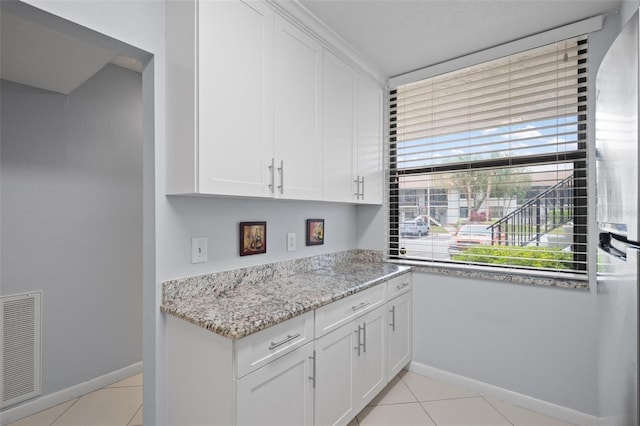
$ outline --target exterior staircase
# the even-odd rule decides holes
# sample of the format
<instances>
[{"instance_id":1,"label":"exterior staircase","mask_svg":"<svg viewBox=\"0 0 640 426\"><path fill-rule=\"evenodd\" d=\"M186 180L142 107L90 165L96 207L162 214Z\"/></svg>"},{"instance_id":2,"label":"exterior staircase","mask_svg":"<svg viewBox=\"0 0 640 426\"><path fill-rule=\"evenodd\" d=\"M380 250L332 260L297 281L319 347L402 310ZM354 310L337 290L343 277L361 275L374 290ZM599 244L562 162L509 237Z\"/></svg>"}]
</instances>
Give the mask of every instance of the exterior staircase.
<instances>
[{"instance_id":1,"label":"exterior staircase","mask_svg":"<svg viewBox=\"0 0 640 426\"><path fill-rule=\"evenodd\" d=\"M539 245L542 236L573 220L573 191L574 175L571 175L539 194L488 227L492 233L492 240L494 244L523 246L532 244Z\"/></svg>"}]
</instances>

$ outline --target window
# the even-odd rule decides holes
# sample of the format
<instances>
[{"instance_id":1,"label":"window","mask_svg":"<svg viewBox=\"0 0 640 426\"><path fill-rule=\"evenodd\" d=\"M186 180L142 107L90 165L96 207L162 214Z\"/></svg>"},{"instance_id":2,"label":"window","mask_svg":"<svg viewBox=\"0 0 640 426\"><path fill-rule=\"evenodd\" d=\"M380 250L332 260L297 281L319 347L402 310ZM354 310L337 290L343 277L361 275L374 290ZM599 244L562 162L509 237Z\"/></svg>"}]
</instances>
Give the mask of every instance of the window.
<instances>
[{"instance_id":1,"label":"window","mask_svg":"<svg viewBox=\"0 0 640 426\"><path fill-rule=\"evenodd\" d=\"M578 37L398 87L390 92L389 259L424 260L559 272L586 273L587 208L586 203L587 37ZM428 236L416 237L402 232L397 224L413 214L429 214L431 231ZM435 195L427 206L415 205L408 208L407 203L425 193Z\"/></svg>"}]
</instances>

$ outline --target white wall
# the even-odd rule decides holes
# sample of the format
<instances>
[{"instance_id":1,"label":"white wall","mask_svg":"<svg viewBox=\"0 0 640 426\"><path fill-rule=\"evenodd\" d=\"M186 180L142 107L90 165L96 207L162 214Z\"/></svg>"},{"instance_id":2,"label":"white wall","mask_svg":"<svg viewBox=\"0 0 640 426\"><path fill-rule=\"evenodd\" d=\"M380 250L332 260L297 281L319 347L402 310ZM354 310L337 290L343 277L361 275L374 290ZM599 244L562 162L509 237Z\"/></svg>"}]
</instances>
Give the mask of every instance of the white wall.
<instances>
[{"instance_id":1,"label":"white wall","mask_svg":"<svg viewBox=\"0 0 640 426\"><path fill-rule=\"evenodd\" d=\"M42 369L43 394L49 394L142 361L142 90L140 73L109 65L68 96L5 81L1 82L1 202L3 207L1 280L3 295L43 290Z\"/></svg>"}]
</instances>

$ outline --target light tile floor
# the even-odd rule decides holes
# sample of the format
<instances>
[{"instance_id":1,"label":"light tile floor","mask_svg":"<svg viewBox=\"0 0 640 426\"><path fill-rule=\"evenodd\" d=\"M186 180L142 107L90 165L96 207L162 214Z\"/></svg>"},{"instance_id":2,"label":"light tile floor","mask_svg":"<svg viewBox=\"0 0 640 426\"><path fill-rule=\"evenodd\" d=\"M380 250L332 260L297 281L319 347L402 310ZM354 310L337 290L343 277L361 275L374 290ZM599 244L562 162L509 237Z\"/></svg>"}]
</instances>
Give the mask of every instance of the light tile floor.
<instances>
[{"instance_id":1,"label":"light tile floor","mask_svg":"<svg viewBox=\"0 0 640 426\"><path fill-rule=\"evenodd\" d=\"M395 377L379 395L350 422L348 426L394 426L443 425L476 426L486 425L493 426L507 425L518 426L571 426L569 424L550 417L420 375L411 372L403 371ZM133 426L142 425L142 374L138 374L115 384L59 405L13 423L7 426Z\"/></svg>"},{"instance_id":2,"label":"light tile floor","mask_svg":"<svg viewBox=\"0 0 640 426\"><path fill-rule=\"evenodd\" d=\"M568 423L473 392L407 371L401 371L373 401L354 418L348 426L402 426L435 425L479 426L483 425L494 426L506 425L521 426L571 426Z\"/></svg>"},{"instance_id":3,"label":"light tile floor","mask_svg":"<svg viewBox=\"0 0 640 426\"><path fill-rule=\"evenodd\" d=\"M143 424L142 403L142 372L114 384L58 405L12 423L6 426L138 426Z\"/></svg>"}]
</instances>

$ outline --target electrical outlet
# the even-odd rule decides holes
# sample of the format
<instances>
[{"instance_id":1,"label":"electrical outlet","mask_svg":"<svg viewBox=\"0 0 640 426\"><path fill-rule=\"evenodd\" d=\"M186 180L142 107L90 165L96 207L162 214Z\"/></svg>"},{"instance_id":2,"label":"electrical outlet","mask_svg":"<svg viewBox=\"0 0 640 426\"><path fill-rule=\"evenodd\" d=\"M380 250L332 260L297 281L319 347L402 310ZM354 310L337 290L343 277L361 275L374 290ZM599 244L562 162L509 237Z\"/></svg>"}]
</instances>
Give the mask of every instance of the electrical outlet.
<instances>
[{"instance_id":1,"label":"electrical outlet","mask_svg":"<svg viewBox=\"0 0 640 426\"><path fill-rule=\"evenodd\" d=\"M191 260L192 264L198 263L202 263L207 262L207 237L197 237L191 239L191 247L192 251L191 254Z\"/></svg>"},{"instance_id":2,"label":"electrical outlet","mask_svg":"<svg viewBox=\"0 0 640 426\"><path fill-rule=\"evenodd\" d=\"M294 233L287 233L287 251L295 251L296 249L296 234Z\"/></svg>"}]
</instances>

